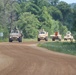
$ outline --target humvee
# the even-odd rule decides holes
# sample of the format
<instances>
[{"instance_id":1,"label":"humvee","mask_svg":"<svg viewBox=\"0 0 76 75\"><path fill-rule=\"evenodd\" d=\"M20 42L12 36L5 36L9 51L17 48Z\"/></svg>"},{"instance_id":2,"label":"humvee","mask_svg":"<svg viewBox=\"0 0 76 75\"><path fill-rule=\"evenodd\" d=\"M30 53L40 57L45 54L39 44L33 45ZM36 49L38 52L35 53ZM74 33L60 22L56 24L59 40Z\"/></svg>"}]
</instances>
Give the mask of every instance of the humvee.
<instances>
[{"instance_id":1,"label":"humvee","mask_svg":"<svg viewBox=\"0 0 76 75\"><path fill-rule=\"evenodd\" d=\"M73 40L74 39L73 36L72 36L70 31L68 31L64 37L64 40Z\"/></svg>"},{"instance_id":2,"label":"humvee","mask_svg":"<svg viewBox=\"0 0 76 75\"><path fill-rule=\"evenodd\" d=\"M60 34L58 33L60 32L55 32L54 35L50 35L50 36L52 39L52 41L59 40L60 42L62 38Z\"/></svg>"},{"instance_id":3,"label":"humvee","mask_svg":"<svg viewBox=\"0 0 76 75\"><path fill-rule=\"evenodd\" d=\"M42 40L48 41L48 32L47 32L43 29L41 30L39 30L38 36L37 40L39 41Z\"/></svg>"},{"instance_id":4,"label":"humvee","mask_svg":"<svg viewBox=\"0 0 76 75\"><path fill-rule=\"evenodd\" d=\"M12 30L11 31L9 37L9 42L15 41L22 42L22 31L17 30L19 29L14 29Z\"/></svg>"}]
</instances>

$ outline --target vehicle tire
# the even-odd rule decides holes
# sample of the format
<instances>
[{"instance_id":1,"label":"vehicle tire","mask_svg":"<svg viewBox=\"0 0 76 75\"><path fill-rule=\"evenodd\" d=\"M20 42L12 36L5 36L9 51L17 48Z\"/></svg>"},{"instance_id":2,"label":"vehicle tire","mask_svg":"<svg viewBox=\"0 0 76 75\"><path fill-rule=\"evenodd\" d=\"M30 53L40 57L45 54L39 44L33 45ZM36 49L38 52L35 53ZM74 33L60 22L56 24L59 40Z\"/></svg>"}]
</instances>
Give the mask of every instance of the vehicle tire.
<instances>
[{"instance_id":1,"label":"vehicle tire","mask_svg":"<svg viewBox=\"0 0 76 75\"><path fill-rule=\"evenodd\" d=\"M22 37L19 37L18 40L20 42L22 42Z\"/></svg>"},{"instance_id":2,"label":"vehicle tire","mask_svg":"<svg viewBox=\"0 0 76 75\"><path fill-rule=\"evenodd\" d=\"M70 38L70 41L72 41L74 40Z\"/></svg>"},{"instance_id":3,"label":"vehicle tire","mask_svg":"<svg viewBox=\"0 0 76 75\"><path fill-rule=\"evenodd\" d=\"M52 38L52 41L55 41L55 38Z\"/></svg>"},{"instance_id":4,"label":"vehicle tire","mask_svg":"<svg viewBox=\"0 0 76 75\"><path fill-rule=\"evenodd\" d=\"M61 41L61 39L58 40Z\"/></svg>"},{"instance_id":5,"label":"vehicle tire","mask_svg":"<svg viewBox=\"0 0 76 75\"><path fill-rule=\"evenodd\" d=\"M48 38L46 36L45 41L48 41Z\"/></svg>"},{"instance_id":6,"label":"vehicle tire","mask_svg":"<svg viewBox=\"0 0 76 75\"><path fill-rule=\"evenodd\" d=\"M10 37L9 40L9 42L12 42L13 41Z\"/></svg>"},{"instance_id":7,"label":"vehicle tire","mask_svg":"<svg viewBox=\"0 0 76 75\"><path fill-rule=\"evenodd\" d=\"M40 38L38 38L38 41L40 41Z\"/></svg>"},{"instance_id":8,"label":"vehicle tire","mask_svg":"<svg viewBox=\"0 0 76 75\"><path fill-rule=\"evenodd\" d=\"M66 40L68 39L63 39Z\"/></svg>"}]
</instances>

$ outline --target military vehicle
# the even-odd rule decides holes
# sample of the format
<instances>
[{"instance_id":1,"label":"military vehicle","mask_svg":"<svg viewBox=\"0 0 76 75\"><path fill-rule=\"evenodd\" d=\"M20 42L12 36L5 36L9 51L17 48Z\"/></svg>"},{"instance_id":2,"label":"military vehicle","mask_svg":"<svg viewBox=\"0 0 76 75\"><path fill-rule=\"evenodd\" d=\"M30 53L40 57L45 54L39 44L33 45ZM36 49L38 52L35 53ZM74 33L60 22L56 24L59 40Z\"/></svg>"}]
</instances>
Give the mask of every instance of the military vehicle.
<instances>
[{"instance_id":1,"label":"military vehicle","mask_svg":"<svg viewBox=\"0 0 76 75\"><path fill-rule=\"evenodd\" d=\"M37 39L38 41L43 40L48 41L48 31L47 33L44 29L40 29L42 30L39 30L38 38Z\"/></svg>"},{"instance_id":2,"label":"military vehicle","mask_svg":"<svg viewBox=\"0 0 76 75\"><path fill-rule=\"evenodd\" d=\"M64 40L71 40L72 41L74 39L73 36L72 36L70 31L68 31L64 37Z\"/></svg>"},{"instance_id":3,"label":"military vehicle","mask_svg":"<svg viewBox=\"0 0 76 75\"><path fill-rule=\"evenodd\" d=\"M20 30L17 28L13 28L15 29L11 30L9 37L9 42L15 41L22 42L22 31L18 31Z\"/></svg>"},{"instance_id":4,"label":"military vehicle","mask_svg":"<svg viewBox=\"0 0 76 75\"><path fill-rule=\"evenodd\" d=\"M59 40L60 42L62 38L60 34L58 33L60 32L55 32L54 35L50 35L50 36L52 39L52 41Z\"/></svg>"}]
</instances>

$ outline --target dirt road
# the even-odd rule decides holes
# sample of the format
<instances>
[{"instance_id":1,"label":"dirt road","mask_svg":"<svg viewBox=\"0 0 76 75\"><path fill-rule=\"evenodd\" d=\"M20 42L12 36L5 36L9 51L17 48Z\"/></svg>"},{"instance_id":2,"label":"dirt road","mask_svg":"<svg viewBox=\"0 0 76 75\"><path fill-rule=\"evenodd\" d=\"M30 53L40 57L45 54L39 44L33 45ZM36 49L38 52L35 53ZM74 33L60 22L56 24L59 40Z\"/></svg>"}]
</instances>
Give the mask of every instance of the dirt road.
<instances>
[{"instance_id":1,"label":"dirt road","mask_svg":"<svg viewBox=\"0 0 76 75\"><path fill-rule=\"evenodd\" d=\"M54 52L41 48L40 48L36 46L37 42L21 43L14 42L12 43L0 43L0 75L76 75L76 56L62 54Z\"/></svg>"}]
</instances>

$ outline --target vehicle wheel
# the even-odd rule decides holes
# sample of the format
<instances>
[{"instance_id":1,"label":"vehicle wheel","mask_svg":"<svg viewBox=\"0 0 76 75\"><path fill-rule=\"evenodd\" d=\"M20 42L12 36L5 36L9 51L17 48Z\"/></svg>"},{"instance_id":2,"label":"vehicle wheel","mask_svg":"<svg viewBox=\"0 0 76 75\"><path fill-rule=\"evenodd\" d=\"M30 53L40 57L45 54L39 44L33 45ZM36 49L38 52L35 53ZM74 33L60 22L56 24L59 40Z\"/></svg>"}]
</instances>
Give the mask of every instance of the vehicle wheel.
<instances>
[{"instance_id":1,"label":"vehicle wheel","mask_svg":"<svg viewBox=\"0 0 76 75\"><path fill-rule=\"evenodd\" d=\"M63 39L66 40L68 39Z\"/></svg>"},{"instance_id":2,"label":"vehicle wheel","mask_svg":"<svg viewBox=\"0 0 76 75\"><path fill-rule=\"evenodd\" d=\"M13 40L9 38L9 42L12 42Z\"/></svg>"},{"instance_id":3,"label":"vehicle wheel","mask_svg":"<svg viewBox=\"0 0 76 75\"><path fill-rule=\"evenodd\" d=\"M38 38L38 41L40 41L40 38Z\"/></svg>"},{"instance_id":4,"label":"vehicle wheel","mask_svg":"<svg viewBox=\"0 0 76 75\"><path fill-rule=\"evenodd\" d=\"M20 42L22 42L22 37L19 37L18 40Z\"/></svg>"},{"instance_id":5,"label":"vehicle wheel","mask_svg":"<svg viewBox=\"0 0 76 75\"><path fill-rule=\"evenodd\" d=\"M58 40L61 41L61 39Z\"/></svg>"},{"instance_id":6,"label":"vehicle wheel","mask_svg":"<svg viewBox=\"0 0 76 75\"><path fill-rule=\"evenodd\" d=\"M48 41L48 38L46 36L45 41Z\"/></svg>"},{"instance_id":7,"label":"vehicle wheel","mask_svg":"<svg viewBox=\"0 0 76 75\"><path fill-rule=\"evenodd\" d=\"M55 38L52 38L52 41L55 41Z\"/></svg>"},{"instance_id":8,"label":"vehicle wheel","mask_svg":"<svg viewBox=\"0 0 76 75\"><path fill-rule=\"evenodd\" d=\"M73 39L70 39L70 41L73 41Z\"/></svg>"}]
</instances>

